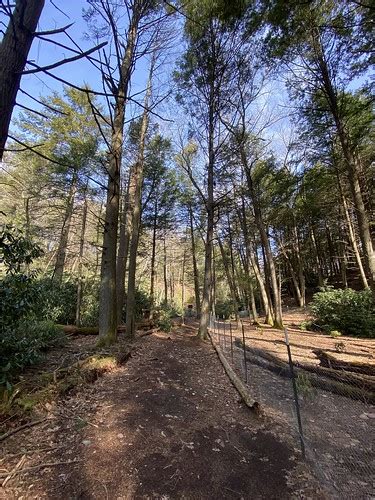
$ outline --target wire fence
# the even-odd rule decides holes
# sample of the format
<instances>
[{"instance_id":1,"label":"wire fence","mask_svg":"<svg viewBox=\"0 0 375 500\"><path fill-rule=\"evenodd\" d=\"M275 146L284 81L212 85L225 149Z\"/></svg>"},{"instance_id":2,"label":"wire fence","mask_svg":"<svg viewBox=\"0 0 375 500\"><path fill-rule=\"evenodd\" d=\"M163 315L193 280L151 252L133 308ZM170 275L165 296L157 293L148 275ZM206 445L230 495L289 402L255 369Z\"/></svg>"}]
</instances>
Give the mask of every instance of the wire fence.
<instances>
[{"instance_id":1,"label":"wire fence","mask_svg":"<svg viewBox=\"0 0 375 500\"><path fill-rule=\"evenodd\" d=\"M259 403L264 415L280 423L286 439L293 442L321 481L331 498L374 499L375 495L375 367L374 361L375 343L372 339L343 338L337 339L324 335L306 332L293 328L282 331L262 325L252 325L249 319L229 320L217 319L212 316L210 320L211 339L221 350L232 367L247 385L250 395Z\"/></svg>"}]
</instances>

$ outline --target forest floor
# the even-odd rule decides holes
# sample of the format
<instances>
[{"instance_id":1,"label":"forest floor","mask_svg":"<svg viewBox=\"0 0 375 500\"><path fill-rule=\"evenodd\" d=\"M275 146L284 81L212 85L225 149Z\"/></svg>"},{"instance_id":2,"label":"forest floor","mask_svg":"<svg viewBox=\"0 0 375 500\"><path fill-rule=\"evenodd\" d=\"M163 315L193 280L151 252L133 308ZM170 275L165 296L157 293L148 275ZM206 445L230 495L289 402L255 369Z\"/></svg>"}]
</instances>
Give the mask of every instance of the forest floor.
<instances>
[{"instance_id":1,"label":"forest floor","mask_svg":"<svg viewBox=\"0 0 375 500\"><path fill-rule=\"evenodd\" d=\"M15 499L48 498L53 499L119 499L154 498L162 499L185 498L191 499L304 498L326 498L302 459L295 442L283 434L279 425L272 420L256 416L239 401L239 396L229 381L211 344L196 340L196 326L175 327L169 335L160 332L138 339L134 344L131 358L124 364L115 366L92 384L86 384L77 391L40 406L34 418L46 419L3 440L0 476L4 486L0 489L0 498ZM83 344L87 351L95 344L95 338L72 338L66 349L78 356ZM56 361L56 353L50 357Z\"/></svg>"}]
</instances>

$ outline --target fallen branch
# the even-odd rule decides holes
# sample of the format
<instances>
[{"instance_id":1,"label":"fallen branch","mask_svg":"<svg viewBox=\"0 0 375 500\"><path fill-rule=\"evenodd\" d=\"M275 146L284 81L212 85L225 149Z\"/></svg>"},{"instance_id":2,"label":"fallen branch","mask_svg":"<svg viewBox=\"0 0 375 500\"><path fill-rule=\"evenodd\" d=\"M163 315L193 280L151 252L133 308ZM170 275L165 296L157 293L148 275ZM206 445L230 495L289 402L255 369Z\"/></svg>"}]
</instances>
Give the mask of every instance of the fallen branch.
<instances>
[{"instance_id":1,"label":"fallen branch","mask_svg":"<svg viewBox=\"0 0 375 500\"><path fill-rule=\"evenodd\" d=\"M139 338L156 333L160 331L160 328L152 328L152 329L141 332L138 336Z\"/></svg>"},{"instance_id":2,"label":"fallen branch","mask_svg":"<svg viewBox=\"0 0 375 500\"><path fill-rule=\"evenodd\" d=\"M47 419L48 418L44 418L33 422L30 422L19 427L11 430L4 434L0 435L0 442L3 441L9 437L27 428L29 428L40 424L46 421Z\"/></svg>"},{"instance_id":3,"label":"fallen branch","mask_svg":"<svg viewBox=\"0 0 375 500\"><path fill-rule=\"evenodd\" d=\"M22 458L19 461L9 474L7 475L2 483L1 487L5 487L5 486L9 480L11 480L16 474L19 468L20 469L24 463L26 459L26 454L23 454Z\"/></svg>"},{"instance_id":4,"label":"fallen branch","mask_svg":"<svg viewBox=\"0 0 375 500\"><path fill-rule=\"evenodd\" d=\"M73 459L75 460L65 461L53 462L49 463L45 463L34 466L29 467L12 472L13 476L24 473L38 470L42 468L55 467L55 466L64 465L68 465L75 464L81 462L81 460L79 459ZM0 479L6 478L8 475L8 473L0 473Z\"/></svg>"},{"instance_id":5,"label":"fallen branch","mask_svg":"<svg viewBox=\"0 0 375 500\"><path fill-rule=\"evenodd\" d=\"M249 408L257 413L261 412L260 411L260 407L258 402L251 398L248 392L248 388L244 384L239 378L229 364L221 350L218 346L216 346L209 332L208 333L209 337L214 348L223 366L225 371L233 385L236 389L240 395L243 401Z\"/></svg>"}]
</instances>

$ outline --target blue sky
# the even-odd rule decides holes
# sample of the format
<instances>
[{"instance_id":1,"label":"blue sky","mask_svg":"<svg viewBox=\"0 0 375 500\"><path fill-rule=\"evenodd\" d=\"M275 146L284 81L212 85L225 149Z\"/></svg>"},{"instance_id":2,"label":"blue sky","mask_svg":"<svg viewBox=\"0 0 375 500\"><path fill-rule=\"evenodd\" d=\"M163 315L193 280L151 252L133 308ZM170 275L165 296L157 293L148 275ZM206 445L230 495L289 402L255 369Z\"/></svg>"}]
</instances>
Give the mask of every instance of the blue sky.
<instances>
[{"instance_id":1,"label":"blue sky","mask_svg":"<svg viewBox=\"0 0 375 500\"><path fill-rule=\"evenodd\" d=\"M86 39L87 25L82 15L83 9L88 7L86 0L54 0L54 4L63 12L61 12L53 5L50 0L46 0L38 27L39 31L49 30L75 23L68 30L69 34L82 50L86 50L96 45L96 41ZM80 86L87 82L94 89L101 91L102 87L100 73L86 58L62 66L50 71L56 76ZM45 40L35 39L29 54L29 60L36 63L40 66L44 66L74 55L74 54ZM21 89L36 97L49 95L53 91L62 91L62 83L42 73L23 75L21 83ZM137 69L132 81L132 92L143 90L147 76L147 61L140 60L137 65ZM47 38L75 48L72 43L65 34L51 35ZM29 107L35 108L39 106L19 91L17 102ZM13 114L14 119L19 112L21 107L16 107Z\"/></svg>"}]
</instances>

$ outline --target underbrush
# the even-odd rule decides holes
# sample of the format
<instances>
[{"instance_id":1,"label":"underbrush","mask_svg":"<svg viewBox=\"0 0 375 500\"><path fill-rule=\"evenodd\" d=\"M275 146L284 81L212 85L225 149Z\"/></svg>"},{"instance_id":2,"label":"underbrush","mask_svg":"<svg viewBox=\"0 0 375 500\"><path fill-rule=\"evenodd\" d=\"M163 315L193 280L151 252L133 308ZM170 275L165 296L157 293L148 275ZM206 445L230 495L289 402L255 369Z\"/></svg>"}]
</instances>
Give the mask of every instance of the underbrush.
<instances>
[{"instance_id":1,"label":"underbrush","mask_svg":"<svg viewBox=\"0 0 375 500\"><path fill-rule=\"evenodd\" d=\"M330 289L316 293L311 304L311 310L315 317L314 324L334 337L343 334L360 337L375 338L375 307L371 292L370 290L356 291L349 288L347 289Z\"/></svg>"},{"instance_id":2,"label":"underbrush","mask_svg":"<svg viewBox=\"0 0 375 500\"><path fill-rule=\"evenodd\" d=\"M21 379L11 390L3 392L0 402L0 413L3 417L8 415L19 416L29 413L39 405L49 403L57 398L62 397L75 391L80 387L88 383L93 383L100 377L106 373L111 371L128 359L129 356L118 356L106 353L102 354L98 353L90 356L83 360L64 368L60 368L51 372L43 372L25 380Z\"/></svg>"},{"instance_id":3,"label":"underbrush","mask_svg":"<svg viewBox=\"0 0 375 500\"><path fill-rule=\"evenodd\" d=\"M0 387L5 386L7 390L11 390L11 382L14 377L28 366L36 363L41 359L43 351L51 347L62 345L66 340L66 336L52 321L31 321L23 320L14 328L3 331L0 341Z\"/></svg>"}]
</instances>

